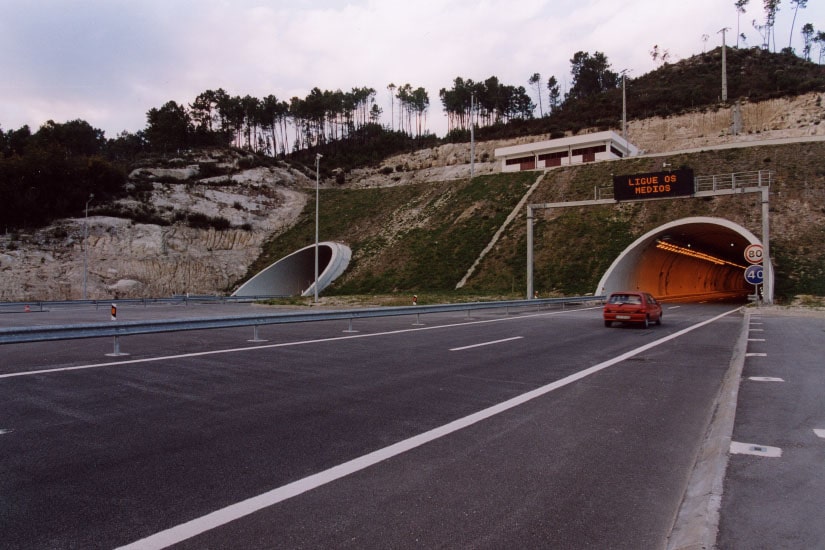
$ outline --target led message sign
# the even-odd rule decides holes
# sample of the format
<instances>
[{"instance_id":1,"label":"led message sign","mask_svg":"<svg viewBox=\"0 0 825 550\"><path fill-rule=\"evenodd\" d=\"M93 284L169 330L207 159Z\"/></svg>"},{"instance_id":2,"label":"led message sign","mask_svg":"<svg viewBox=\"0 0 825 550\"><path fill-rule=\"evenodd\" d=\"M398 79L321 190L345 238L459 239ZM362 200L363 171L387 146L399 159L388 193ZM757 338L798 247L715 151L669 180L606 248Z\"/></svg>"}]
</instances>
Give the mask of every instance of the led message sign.
<instances>
[{"instance_id":1,"label":"led message sign","mask_svg":"<svg viewBox=\"0 0 825 550\"><path fill-rule=\"evenodd\" d=\"M637 200L694 195L694 180L693 169L682 169L673 171L648 173L613 177L614 191L614 197L616 201L629 200Z\"/></svg>"}]
</instances>

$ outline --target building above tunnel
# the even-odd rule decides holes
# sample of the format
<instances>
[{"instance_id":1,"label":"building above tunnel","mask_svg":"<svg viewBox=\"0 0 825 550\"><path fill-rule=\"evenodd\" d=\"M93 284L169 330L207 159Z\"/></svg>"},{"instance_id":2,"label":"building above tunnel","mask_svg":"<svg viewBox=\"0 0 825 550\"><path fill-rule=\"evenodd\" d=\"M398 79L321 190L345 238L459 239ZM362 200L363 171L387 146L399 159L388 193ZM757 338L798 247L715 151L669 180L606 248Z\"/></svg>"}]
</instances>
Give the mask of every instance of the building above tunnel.
<instances>
[{"instance_id":1,"label":"building above tunnel","mask_svg":"<svg viewBox=\"0 0 825 550\"><path fill-rule=\"evenodd\" d=\"M494 156L501 161L501 172L507 172L541 169L608 160L619 159L637 155L639 152L638 148L613 131L599 132L499 148L495 149Z\"/></svg>"}]
</instances>

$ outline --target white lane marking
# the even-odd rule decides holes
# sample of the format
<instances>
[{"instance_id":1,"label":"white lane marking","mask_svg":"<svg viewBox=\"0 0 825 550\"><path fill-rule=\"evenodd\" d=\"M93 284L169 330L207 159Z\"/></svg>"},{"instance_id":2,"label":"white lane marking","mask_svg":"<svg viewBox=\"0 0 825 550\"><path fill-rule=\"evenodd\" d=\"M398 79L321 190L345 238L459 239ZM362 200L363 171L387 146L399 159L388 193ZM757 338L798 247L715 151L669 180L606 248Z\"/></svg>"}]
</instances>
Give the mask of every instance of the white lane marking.
<instances>
[{"instance_id":1,"label":"white lane marking","mask_svg":"<svg viewBox=\"0 0 825 550\"><path fill-rule=\"evenodd\" d=\"M749 331L752 332L764 332L764 329L753 328L749 328Z\"/></svg>"},{"instance_id":2,"label":"white lane marking","mask_svg":"<svg viewBox=\"0 0 825 550\"><path fill-rule=\"evenodd\" d=\"M515 337L480 343L461 347L453 348L449 349L449 351L460 351L480 347L502 343L522 339L522 336Z\"/></svg>"},{"instance_id":3,"label":"white lane marking","mask_svg":"<svg viewBox=\"0 0 825 550\"><path fill-rule=\"evenodd\" d=\"M763 338L748 338L748 341L751 342L764 342L767 341Z\"/></svg>"},{"instance_id":4,"label":"white lane marking","mask_svg":"<svg viewBox=\"0 0 825 550\"><path fill-rule=\"evenodd\" d=\"M516 317L504 317L493 319L457 323L373 333L368 333L283 343L214 350L182 354L134 359L65 367L0 374L0 379L45 374L57 373L124 365L128 365L222 354L243 352L337 341L342 340L390 335L419 331L462 327L470 325L523 320L522 319L574 313L596 309L601 309L602 306L572 310L527 314Z\"/></svg>"},{"instance_id":5,"label":"white lane marking","mask_svg":"<svg viewBox=\"0 0 825 550\"><path fill-rule=\"evenodd\" d=\"M674 306L671 306L667 308L670 310L677 309L683 306L677 305Z\"/></svg>"},{"instance_id":6,"label":"white lane marking","mask_svg":"<svg viewBox=\"0 0 825 550\"><path fill-rule=\"evenodd\" d=\"M8 429L0 429L0 435L5 435L12 432L14 430Z\"/></svg>"},{"instance_id":7,"label":"white lane marking","mask_svg":"<svg viewBox=\"0 0 825 550\"><path fill-rule=\"evenodd\" d=\"M819 437L821 438L825 438L825 429L813 429L814 433Z\"/></svg>"},{"instance_id":8,"label":"white lane marking","mask_svg":"<svg viewBox=\"0 0 825 550\"><path fill-rule=\"evenodd\" d=\"M767 355L767 353L762 353L750 352L745 354L746 357L766 357Z\"/></svg>"},{"instance_id":9,"label":"white lane marking","mask_svg":"<svg viewBox=\"0 0 825 550\"><path fill-rule=\"evenodd\" d=\"M731 442L730 451L731 454L744 454L774 458L782 457L782 449L777 447L738 442Z\"/></svg>"},{"instance_id":10,"label":"white lane marking","mask_svg":"<svg viewBox=\"0 0 825 550\"><path fill-rule=\"evenodd\" d=\"M580 380L632 357L705 326L739 310L737 308L639 347L608 360L541 387L447 424L304 478L157 533L122 547L117 550L148 550L163 549L266 508L354 473L475 424Z\"/></svg>"},{"instance_id":11,"label":"white lane marking","mask_svg":"<svg viewBox=\"0 0 825 550\"><path fill-rule=\"evenodd\" d=\"M767 377L753 376L748 378L748 380L760 382L784 382L784 379L777 377Z\"/></svg>"}]
</instances>

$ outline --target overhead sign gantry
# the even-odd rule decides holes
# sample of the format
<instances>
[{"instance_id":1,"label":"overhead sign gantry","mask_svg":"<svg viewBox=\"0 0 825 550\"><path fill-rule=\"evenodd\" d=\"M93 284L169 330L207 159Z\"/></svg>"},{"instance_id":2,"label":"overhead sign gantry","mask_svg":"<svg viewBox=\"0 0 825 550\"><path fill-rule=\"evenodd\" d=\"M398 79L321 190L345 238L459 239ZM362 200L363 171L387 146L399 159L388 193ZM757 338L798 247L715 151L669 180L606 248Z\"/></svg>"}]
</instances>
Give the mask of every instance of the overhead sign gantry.
<instances>
[{"instance_id":1,"label":"overhead sign gantry","mask_svg":"<svg viewBox=\"0 0 825 550\"><path fill-rule=\"evenodd\" d=\"M596 199L555 203L527 204L527 299L534 295L533 280L533 230L534 210L545 209L614 204L624 201L662 200L675 198L704 197L751 193L761 193L762 227L762 241L761 246L764 256L763 288L765 301L771 304L773 297L773 269L770 261L769 234L769 192L772 173L764 170L749 172L720 175L695 177L690 169L665 172L657 172L614 177L613 197L602 199L604 189L596 189Z\"/></svg>"}]
</instances>

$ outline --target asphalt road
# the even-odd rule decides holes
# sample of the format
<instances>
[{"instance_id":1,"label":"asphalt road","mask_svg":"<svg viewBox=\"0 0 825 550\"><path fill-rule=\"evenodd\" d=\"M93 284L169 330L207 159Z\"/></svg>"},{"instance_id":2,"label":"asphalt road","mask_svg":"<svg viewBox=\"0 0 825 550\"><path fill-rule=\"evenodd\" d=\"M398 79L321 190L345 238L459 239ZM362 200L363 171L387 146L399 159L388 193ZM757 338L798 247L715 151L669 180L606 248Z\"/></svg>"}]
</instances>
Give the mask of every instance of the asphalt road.
<instances>
[{"instance_id":1,"label":"asphalt road","mask_svg":"<svg viewBox=\"0 0 825 550\"><path fill-rule=\"evenodd\" d=\"M127 337L120 344L127 357L108 358L112 342L100 340L6 346L0 349L0 527L4 548L112 548L134 543L134 548L357 548L535 547L665 548L743 322L742 314L732 305L666 305L662 327L603 327L599 309L503 315L499 312L428 315L425 326L413 326L411 318L359 320L351 334L340 321L262 328L263 343L248 343L252 331L241 329ZM28 324L80 320L100 312L66 311L32 314ZM191 311L145 308L119 312L119 318L192 315Z\"/></svg>"},{"instance_id":2,"label":"asphalt road","mask_svg":"<svg viewBox=\"0 0 825 550\"><path fill-rule=\"evenodd\" d=\"M732 436L732 450L727 467L717 542L719 549L825 549L825 471L822 466L825 462L825 365L823 358L825 335L825 316L796 316L778 315L769 311L751 316L748 348L737 401L736 421Z\"/></svg>"}]
</instances>

